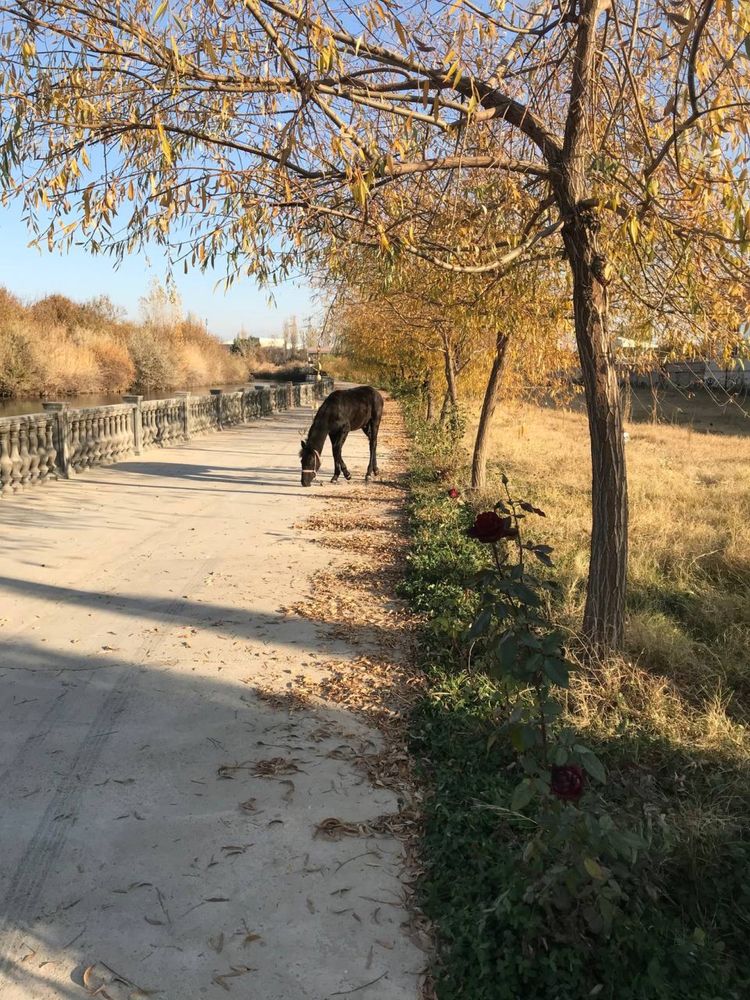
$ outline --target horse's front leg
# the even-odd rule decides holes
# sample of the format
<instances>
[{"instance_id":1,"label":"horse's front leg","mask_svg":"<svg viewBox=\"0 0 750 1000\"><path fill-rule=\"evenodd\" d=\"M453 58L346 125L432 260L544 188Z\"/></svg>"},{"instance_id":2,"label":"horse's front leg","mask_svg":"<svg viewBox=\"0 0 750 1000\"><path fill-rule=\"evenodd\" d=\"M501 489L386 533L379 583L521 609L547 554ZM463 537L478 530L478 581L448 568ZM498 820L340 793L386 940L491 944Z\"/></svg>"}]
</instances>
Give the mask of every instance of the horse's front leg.
<instances>
[{"instance_id":1,"label":"horse's front leg","mask_svg":"<svg viewBox=\"0 0 750 1000\"><path fill-rule=\"evenodd\" d=\"M339 440L339 461L340 467L347 481L351 479L351 474L343 461L342 449L348 435L348 430L343 430Z\"/></svg>"},{"instance_id":2,"label":"horse's front leg","mask_svg":"<svg viewBox=\"0 0 750 1000\"><path fill-rule=\"evenodd\" d=\"M331 444L334 462L334 474L331 480L332 483L337 483L342 469L341 456L340 435L336 433L330 435Z\"/></svg>"}]
</instances>

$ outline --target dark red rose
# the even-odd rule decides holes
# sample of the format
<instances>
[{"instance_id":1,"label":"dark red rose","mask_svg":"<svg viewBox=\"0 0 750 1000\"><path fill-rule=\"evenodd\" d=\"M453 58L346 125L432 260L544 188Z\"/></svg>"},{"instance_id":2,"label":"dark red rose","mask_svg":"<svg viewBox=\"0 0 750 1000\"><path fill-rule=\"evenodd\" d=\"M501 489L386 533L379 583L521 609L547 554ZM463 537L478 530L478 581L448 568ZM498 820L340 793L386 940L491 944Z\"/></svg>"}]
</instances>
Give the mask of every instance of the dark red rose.
<instances>
[{"instance_id":1,"label":"dark red rose","mask_svg":"<svg viewBox=\"0 0 750 1000\"><path fill-rule=\"evenodd\" d=\"M503 539L516 538L518 533L510 516L501 517L493 511L478 514L473 525L466 534L478 541L484 543L493 543Z\"/></svg>"},{"instance_id":2,"label":"dark red rose","mask_svg":"<svg viewBox=\"0 0 750 1000\"><path fill-rule=\"evenodd\" d=\"M577 765L552 766L550 786L552 793L562 800L574 802L578 801L583 793L585 780L583 770Z\"/></svg>"},{"instance_id":3,"label":"dark red rose","mask_svg":"<svg viewBox=\"0 0 750 1000\"><path fill-rule=\"evenodd\" d=\"M448 491L448 496L452 499L458 499L461 495L459 490L454 487Z\"/></svg>"}]
</instances>

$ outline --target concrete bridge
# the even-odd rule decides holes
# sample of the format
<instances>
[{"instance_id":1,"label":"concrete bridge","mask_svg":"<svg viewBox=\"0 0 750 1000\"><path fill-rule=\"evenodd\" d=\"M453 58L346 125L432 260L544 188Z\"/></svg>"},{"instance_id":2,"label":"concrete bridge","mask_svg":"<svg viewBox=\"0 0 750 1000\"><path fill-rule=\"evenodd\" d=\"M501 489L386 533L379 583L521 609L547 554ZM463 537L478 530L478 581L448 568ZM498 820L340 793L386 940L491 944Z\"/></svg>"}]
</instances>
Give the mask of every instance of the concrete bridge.
<instances>
[{"instance_id":1,"label":"concrete bridge","mask_svg":"<svg viewBox=\"0 0 750 1000\"><path fill-rule=\"evenodd\" d=\"M405 938L398 871L402 849L392 839L329 841L313 837L315 824L332 815L361 822L397 808L392 793L371 787L334 751L344 743L378 737L354 718L332 708L291 713L273 707L253 693L256 684L284 693L298 674L315 675L325 657L349 655L346 645L323 636L315 624L279 610L305 597L310 573L330 562L332 555L294 527L320 502L320 491L299 489L299 430L309 424L312 411L305 407L117 463L0 501L0 639L2 809L0 819L0 994L7 1000L86 997L83 968L97 966L90 990L110 976L107 997L141 996L136 987L168 1000L223 997L228 992L271 1000L321 999L355 992L362 1000L415 998L424 956ZM346 446L353 470L365 471L367 439L356 434ZM280 781L259 778L257 762L275 761L290 771Z\"/></svg>"}]
</instances>

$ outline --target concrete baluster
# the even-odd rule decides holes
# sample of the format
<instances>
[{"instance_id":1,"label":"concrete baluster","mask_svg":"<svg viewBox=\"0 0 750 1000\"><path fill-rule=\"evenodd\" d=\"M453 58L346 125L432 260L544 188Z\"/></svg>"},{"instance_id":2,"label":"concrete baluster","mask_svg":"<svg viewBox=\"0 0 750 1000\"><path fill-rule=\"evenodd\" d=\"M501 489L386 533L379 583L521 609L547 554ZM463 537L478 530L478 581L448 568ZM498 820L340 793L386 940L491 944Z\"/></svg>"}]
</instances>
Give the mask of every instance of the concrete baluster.
<instances>
[{"instance_id":1,"label":"concrete baluster","mask_svg":"<svg viewBox=\"0 0 750 1000\"><path fill-rule=\"evenodd\" d=\"M126 446L125 437L125 426L122 412L118 410L114 412L113 421L114 440L113 449L113 460L118 462L124 454Z\"/></svg>"},{"instance_id":2,"label":"concrete baluster","mask_svg":"<svg viewBox=\"0 0 750 1000\"><path fill-rule=\"evenodd\" d=\"M211 396L214 397L214 403L217 417L217 425L219 430L223 430L223 390L216 388L212 388L210 391Z\"/></svg>"},{"instance_id":3,"label":"concrete baluster","mask_svg":"<svg viewBox=\"0 0 750 1000\"><path fill-rule=\"evenodd\" d=\"M91 456L93 445L93 418L90 412L84 410L80 421L81 441L81 468L84 472L91 464Z\"/></svg>"},{"instance_id":4,"label":"concrete baluster","mask_svg":"<svg viewBox=\"0 0 750 1000\"><path fill-rule=\"evenodd\" d=\"M35 417L30 417L27 426L29 464L28 481L34 485L39 481L40 475L40 461L39 446L37 422Z\"/></svg>"},{"instance_id":5,"label":"concrete baluster","mask_svg":"<svg viewBox=\"0 0 750 1000\"><path fill-rule=\"evenodd\" d=\"M105 464L108 460L108 447L107 418L106 413L100 410L96 410L92 416L92 447L90 455L89 467Z\"/></svg>"},{"instance_id":6,"label":"concrete baluster","mask_svg":"<svg viewBox=\"0 0 750 1000\"><path fill-rule=\"evenodd\" d=\"M48 418L36 418L35 422L36 440L37 464L37 482L44 482L47 478L49 472L49 468L47 458L47 429L49 421Z\"/></svg>"},{"instance_id":7,"label":"concrete baluster","mask_svg":"<svg viewBox=\"0 0 750 1000\"><path fill-rule=\"evenodd\" d=\"M71 472L77 473L81 467L81 455L84 444L82 421L80 413L69 415L70 435L70 448L69 467Z\"/></svg>"},{"instance_id":8,"label":"concrete baluster","mask_svg":"<svg viewBox=\"0 0 750 1000\"><path fill-rule=\"evenodd\" d=\"M17 420L12 420L10 427L10 449L11 471L11 486L14 493L20 488L21 482L21 461L19 447L19 442L20 422Z\"/></svg>"},{"instance_id":9,"label":"concrete baluster","mask_svg":"<svg viewBox=\"0 0 750 1000\"><path fill-rule=\"evenodd\" d=\"M56 416L51 413L45 422L45 446L46 476L57 478L57 468L56 464L57 454L57 448L55 442L55 437L57 422Z\"/></svg>"},{"instance_id":10,"label":"concrete baluster","mask_svg":"<svg viewBox=\"0 0 750 1000\"><path fill-rule=\"evenodd\" d=\"M117 461L125 457L130 450L130 414L121 409L117 415L117 439L119 443L117 451Z\"/></svg>"},{"instance_id":11,"label":"concrete baluster","mask_svg":"<svg viewBox=\"0 0 750 1000\"><path fill-rule=\"evenodd\" d=\"M98 409L94 409L92 413L87 415L87 437L88 441L87 452L87 469L99 464L99 457L101 453L101 447L100 443L103 436L103 427L100 431L100 426L102 419L102 414Z\"/></svg>"},{"instance_id":12,"label":"concrete baluster","mask_svg":"<svg viewBox=\"0 0 750 1000\"><path fill-rule=\"evenodd\" d=\"M110 464L116 459L117 438L116 440L117 426L116 417L111 411L107 410L102 413L101 423L103 426L104 435L103 433L102 444L104 451L101 461L106 464Z\"/></svg>"},{"instance_id":13,"label":"concrete baluster","mask_svg":"<svg viewBox=\"0 0 750 1000\"><path fill-rule=\"evenodd\" d=\"M122 457L127 456L133 449L133 438L131 422L132 422L132 415L129 410L121 411L120 420L122 451Z\"/></svg>"},{"instance_id":14,"label":"concrete baluster","mask_svg":"<svg viewBox=\"0 0 750 1000\"><path fill-rule=\"evenodd\" d=\"M120 414L115 411L109 411L108 418L109 435L110 439L109 444L109 458L110 462L115 462L119 460L122 445L120 437Z\"/></svg>"},{"instance_id":15,"label":"concrete baluster","mask_svg":"<svg viewBox=\"0 0 750 1000\"><path fill-rule=\"evenodd\" d=\"M0 492L4 495L10 492L12 487L12 461L10 457L10 426L6 424L0 427Z\"/></svg>"},{"instance_id":16,"label":"concrete baluster","mask_svg":"<svg viewBox=\"0 0 750 1000\"><path fill-rule=\"evenodd\" d=\"M123 433L123 426L120 411L114 411L111 418L112 436L112 445L111 454L113 462L118 462L123 453L124 448Z\"/></svg>"},{"instance_id":17,"label":"concrete baluster","mask_svg":"<svg viewBox=\"0 0 750 1000\"><path fill-rule=\"evenodd\" d=\"M22 417L19 422L19 444L20 466L20 485L23 489L30 481L30 457L28 431L28 420Z\"/></svg>"},{"instance_id":18,"label":"concrete baluster","mask_svg":"<svg viewBox=\"0 0 750 1000\"><path fill-rule=\"evenodd\" d=\"M137 455L141 454L143 446L143 432L142 409L143 396L135 394L123 395L123 401L133 406L131 421L132 433L132 444L134 453Z\"/></svg>"},{"instance_id":19,"label":"concrete baluster","mask_svg":"<svg viewBox=\"0 0 750 1000\"><path fill-rule=\"evenodd\" d=\"M76 473L84 470L85 466L86 438L85 417L82 411L80 411L71 416L71 463Z\"/></svg>"},{"instance_id":20,"label":"concrete baluster","mask_svg":"<svg viewBox=\"0 0 750 1000\"><path fill-rule=\"evenodd\" d=\"M95 410L92 415L91 426L91 446L89 457L88 467L95 466L101 464L107 464L108 460L108 445L107 422L106 413L100 410Z\"/></svg>"},{"instance_id":21,"label":"concrete baluster","mask_svg":"<svg viewBox=\"0 0 750 1000\"><path fill-rule=\"evenodd\" d=\"M55 463L64 477L70 478L72 473L71 462L71 438L70 415L67 411L67 404L63 402L49 402L43 404L43 409L52 415L49 427L47 445L47 454L50 471L54 471Z\"/></svg>"},{"instance_id":22,"label":"concrete baluster","mask_svg":"<svg viewBox=\"0 0 750 1000\"><path fill-rule=\"evenodd\" d=\"M190 398L192 394L188 391L175 393L179 401L183 437L187 442L191 439L193 432L191 417L191 403Z\"/></svg>"},{"instance_id":23,"label":"concrete baluster","mask_svg":"<svg viewBox=\"0 0 750 1000\"><path fill-rule=\"evenodd\" d=\"M105 456L102 460L107 464L111 464L116 459L117 438L116 440L117 428L116 416L112 412L107 410L102 415L104 430L103 444L106 449Z\"/></svg>"}]
</instances>

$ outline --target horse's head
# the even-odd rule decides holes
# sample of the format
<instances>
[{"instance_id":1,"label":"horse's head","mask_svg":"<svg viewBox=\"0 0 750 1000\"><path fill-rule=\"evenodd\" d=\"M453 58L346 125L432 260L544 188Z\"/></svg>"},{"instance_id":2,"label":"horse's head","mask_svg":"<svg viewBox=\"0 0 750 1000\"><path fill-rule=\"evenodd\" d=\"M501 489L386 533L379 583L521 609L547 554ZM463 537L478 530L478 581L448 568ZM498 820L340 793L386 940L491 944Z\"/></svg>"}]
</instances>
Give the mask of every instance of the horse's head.
<instances>
[{"instance_id":1,"label":"horse's head","mask_svg":"<svg viewBox=\"0 0 750 1000\"><path fill-rule=\"evenodd\" d=\"M305 487L310 487L317 474L321 464L321 458L320 453L309 445L307 441L302 439L300 453L302 473L301 476L301 485Z\"/></svg>"}]
</instances>

